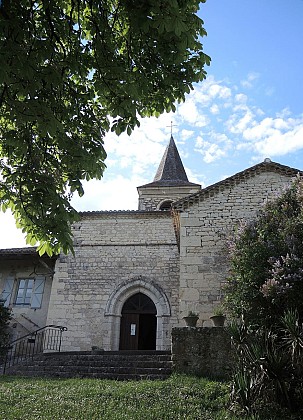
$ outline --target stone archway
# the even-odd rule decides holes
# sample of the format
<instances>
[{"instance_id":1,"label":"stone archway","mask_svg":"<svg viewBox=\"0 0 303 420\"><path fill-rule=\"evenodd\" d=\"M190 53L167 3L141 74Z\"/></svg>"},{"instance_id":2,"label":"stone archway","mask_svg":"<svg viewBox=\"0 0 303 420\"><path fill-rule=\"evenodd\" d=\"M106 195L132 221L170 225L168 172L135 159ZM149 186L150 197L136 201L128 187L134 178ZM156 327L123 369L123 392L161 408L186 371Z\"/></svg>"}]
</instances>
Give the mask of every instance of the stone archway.
<instances>
[{"instance_id":1,"label":"stone archway","mask_svg":"<svg viewBox=\"0 0 303 420\"><path fill-rule=\"evenodd\" d=\"M108 342L103 342L107 350L119 350L121 314L124 303L132 296L137 293L142 293L152 300L156 308L157 325L156 338L156 350L166 350L170 349L170 341L169 319L171 315L170 305L167 297L161 287L152 282L149 282L141 277L138 277L127 282L123 282L111 295L108 300L105 310L105 317L108 328Z\"/></svg>"},{"instance_id":2,"label":"stone archway","mask_svg":"<svg viewBox=\"0 0 303 420\"><path fill-rule=\"evenodd\" d=\"M168 198L163 200L158 204L157 209L157 210L168 211L172 210L171 209L171 205L173 202L173 200Z\"/></svg>"}]
</instances>

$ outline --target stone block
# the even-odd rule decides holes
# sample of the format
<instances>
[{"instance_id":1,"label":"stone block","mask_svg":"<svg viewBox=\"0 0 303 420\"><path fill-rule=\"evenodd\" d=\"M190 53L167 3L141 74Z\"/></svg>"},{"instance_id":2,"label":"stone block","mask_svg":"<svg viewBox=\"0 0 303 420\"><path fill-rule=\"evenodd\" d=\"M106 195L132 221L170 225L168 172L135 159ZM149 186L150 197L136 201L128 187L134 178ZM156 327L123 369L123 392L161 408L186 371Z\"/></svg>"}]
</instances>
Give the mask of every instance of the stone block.
<instances>
[{"instance_id":1,"label":"stone block","mask_svg":"<svg viewBox=\"0 0 303 420\"><path fill-rule=\"evenodd\" d=\"M183 373L191 375L201 376L219 379L230 379L231 375L234 358L234 353L231 347L230 338L224 328L216 328L199 327L195 328L172 328L172 350L173 370L178 373Z\"/></svg>"}]
</instances>

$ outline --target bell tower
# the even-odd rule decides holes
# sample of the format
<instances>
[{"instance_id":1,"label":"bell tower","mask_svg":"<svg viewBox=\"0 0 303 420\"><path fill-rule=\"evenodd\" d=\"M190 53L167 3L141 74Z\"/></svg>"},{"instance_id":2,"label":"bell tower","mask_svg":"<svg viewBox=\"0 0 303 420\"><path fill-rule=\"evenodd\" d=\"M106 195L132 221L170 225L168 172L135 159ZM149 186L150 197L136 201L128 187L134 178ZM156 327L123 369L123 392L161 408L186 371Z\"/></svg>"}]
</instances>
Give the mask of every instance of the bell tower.
<instances>
[{"instance_id":1,"label":"bell tower","mask_svg":"<svg viewBox=\"0 0 303 420\"><path fill-rule=\"evenodd\" d=\"M201 190L201 185L189 182L172 134L169 143L166 149L154 178L153 182L137 187L139 198L139 202L138 209L147 211L158 210L169 210L172 202Z\"/></svg>"}]
</instances>

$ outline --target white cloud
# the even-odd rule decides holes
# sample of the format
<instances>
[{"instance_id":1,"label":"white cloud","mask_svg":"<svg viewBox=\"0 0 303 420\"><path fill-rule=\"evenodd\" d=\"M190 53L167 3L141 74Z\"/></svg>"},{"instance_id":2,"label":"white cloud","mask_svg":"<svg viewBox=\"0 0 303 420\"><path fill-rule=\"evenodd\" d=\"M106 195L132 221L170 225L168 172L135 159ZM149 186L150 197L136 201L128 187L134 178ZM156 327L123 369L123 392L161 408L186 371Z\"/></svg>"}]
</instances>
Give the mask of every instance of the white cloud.
<instances>
[{"instance_id":1,"label":"white cloud","mask_svg":"<svg viewBox=\"0 0 303 420\"><path fill-rule=\"evenodd\" d=\"M264 139L255 143L254 146L255 149L258 154L263 157L272 156L282 156L286 154L295 152L303 148L303 122L302 125L296 127L292 130L282 133L281 131L277 130L270 134Z\"/></svg>"},{"instance_id":2,"label":"white cloud","mask_svg":"<svg viewBox=\"0 0 303 420\"><path fill-rule=\"evenodd\" d=\"M183 141L188 139L192 137L193 137L193 136L195 132L194 130L188 130L185 129L181 130L181 131L179 135Z\"/></svg>"},{"instance_id":3,"label":"white cloud","mask_svg":"<svg viewBox=\"0 0 303 420\"><path fill-rule=\"evenodd\" d=\"M289 111L289 107L288 109L287 107L285 108L279 112L276 113L276 116L279 118L286 118L290 116L291 114L290 109Z\"/></svg>"},{"instance_id":4,"label":"white cloud","mask_svg":"<svg viewBox=\"0 0 303 420\"><path fill-rule=\"evenodd\" d=\"M226 125L230 132L235 134L242 133L253 120L254 119L254 115L252 111L247 105L241 105L236 105L233 109L233 114L227 119L226 124Z\"/></svg>"},{"instance_id":5,"label":"white cloud","mask_svg":"<svg viewBox=\"0 0 303 420\"><path fill-rule=\"evenodd\" d=\"M248 98L246 97L248 96L242 93L238 93L240 94L236 94L235 97L235 101L238 102L242 103L246 103Z\"/></svg>"},{"instance_id":6,"label":"white cloud","mask_svg":"<svg viewBox=\"0 0 303 420\"><path fill-rule=\"evenodd\" d=\"M289 122L281 118L275 119L267 117L258 123L254 121L252 127L247 127L247 123L243 129L243 135L244 139L249 140L258 140L269 136L278 135L281 131L289 128ZM248 122L251 122L251 118Z\"/></svg>"},{"instance_id":7,"label":"white cloud","mask_svg":"<svg viewBox=\"0 0 303 420\"><path fill-rule=\"evenodd\" d=\"M267 117L259 119L261 113L255 115L248 107L244 117L234 114L232 124L230 120L229 128L231 132L242 134L242 138L246 141L240 143L236 146L237 150L249 150L256 155L251 157L255 161L265 157L283 156L303 149L303 116L296 118L291 117L288 109L283 110L274 117Z\"/></svg>"},{"instance_id":8,"label":"white cloud","mask_svg":"<svg viewBox=\"0 0 303 420\"><path fill-rule=\"evenodd\" d=\"M196 89L190 94L193 101L201 107L203 108L208 107L209 104L212 99L208 93L206 93L205 88L202 88L202 86L198 85L194 88Z\"/></svg>"},{"instance_id":9,"label":"white cloud","mask_svg":"<svg viewBox=\"0 0 303 420\"><path fill-rule=\"evenodd\" d=\"M167 119L163 118L162 122L163 126L162 130L158 127L159 121L155 118L149 120L149 124L143 123L140 128L136 128L130 137L124 133L118 136L112 133L108 134L105 139L105 150L107 151L109 158L115 160L121 167L131 167L133 171L137 163L143 165L155 164L163 153L164 148L169 137L165 132L165 127L168 123Z\"/></svg>"},{"instance_id":10,"label":"white cloud","mask_svg":"<svg viewBox=\"0 0 303 420\"><path fill-rule=\"evenodd\" d=\"M247 111L245 114L238 122L235 126L234 128L237 133L241 132L246 129L246 128L252 121L254 116L252 112L249 110L247 110Z\"/></svg>"},{"instance_id":11,"label":"white cloud","mask_svg":"<svg viewBox=\"0 0 303 420\"><path fill-rule=\"evenodd\" d=\"M211 102L221 100L227 101L232 95L232 91L230 87L225 83L221 81L216 81L213 76L209 75L200 85L196 85L194 91L189 95L188 95L191 100L200 108L208 108ZM185 100L188 101L188 99Z\"/></svg>"},{"instance_id":12,"label":"white cloud","mask_svg":"<svg viewBox=\"0 0 303 420\"><path fill-rule=\"evenodd\" d=\"M79 211L86 211L115 210L126 210L130 209L135 210L138 206L138 196L136 187L151 181L144 178L134 177L126 178L120 175L119 175L113 179L104 179L100 181L94 180L84 183L85 195L82 197L75 196L72 200L72 205Z\"/></svg>"},{"instance_id":13,"label":"white cloud","mask_svg":"<svg viewBox=\"0 0 303 420\"><path fill-rule=\"evenodd\" d=\"M224 157L227 153L216 144L212 144L208 142L204 142L203 147L202 149L194 149L198 152L202 154L204 162L209 163L211 163L220 158Z\"/></svg>"},{"instance_id":14,"label":"white cloud","mask_svg":"<svg viewBox=\"0 0 303 420\"><path fill-rule=\"evenodd\" d=\"M226 148L224 144L220 146L214 142L207 141L205 140L200 136L198 136L196 140L196 144L195 151L201 154L203 157L204 162L209 163L211 163L225 156L226 154ZM210 134L210 138L214 138L213 139L218 141L218 143L222 143L224 139L227 139L225 135L223 135L220 139L218 135Z\"/></svg>"},{"instance_id":15,"label":"white cloud","mask_svg":"<svg viewBox=\"0 0 303 420\"><path fill-rule=\"evenodd\" d=\"M189 123L194 124L199 120L199 113L196 105L192 100L188 98L186 102L182 103L178 108L178 115L180 115L183 120Z\"/></svg>"},{"instance_id":16,"label":"white cloud","mask_svg":"<svg viewBox=\"0 0 303 420\"><path fill-rule=\"evenodd\" d=\"M220 110L218 105L217 104L213 104L210 108L210 112L213 114L219 114Z\"/></svg>"},{"instance_id":17,"label":"white cloud","mask_svg":"<svg viewBox=\"0 0 303 420\"><path fill-rule=\"evenodd\" d=\"M246 79L241 81L241 85L245 88L252 88L254 84L254 83L260 76L260 74L255 72L250 72L252 73L249 73Z\"/></svg>"},{"instance_id":18,"label":"white cloud","mask_svg":"<svg viewBox=\"0 0 303 420\"><path fill-rule=\"evenodd\" d=\"M231 90L229 87L220 85L221 84L213 84L209 87L209 91L208 91L211 97L213 98L217 97L223 99L228 99L231 95Z\"/></svg>"},{"instance_id":19,"label":"white cloud","mask_svg":"<svg viewBox=\"0 0 303 420\"><path fill-rule=\"evenodd\" d=\"M185 167L185 170L188 177L189 181L195 183L200 184L203 189L206 185L205 186L205 181L203 180L204 176L203 174L199 174L192 170L191 168Z\"/></svg>"}]
</instances>

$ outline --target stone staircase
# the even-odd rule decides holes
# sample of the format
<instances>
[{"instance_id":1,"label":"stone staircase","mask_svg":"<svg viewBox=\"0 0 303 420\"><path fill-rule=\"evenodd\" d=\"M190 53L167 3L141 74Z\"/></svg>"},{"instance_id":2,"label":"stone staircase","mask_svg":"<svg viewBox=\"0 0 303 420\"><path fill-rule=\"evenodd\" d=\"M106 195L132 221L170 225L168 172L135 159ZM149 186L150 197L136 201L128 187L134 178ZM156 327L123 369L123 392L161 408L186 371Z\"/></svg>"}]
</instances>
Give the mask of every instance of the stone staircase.
<instances>
[{"instance_id":1,"label":"stone staircase","mask_svg":"<svg viewBox=\"0 0 303 420\"><path fill-rule=\"evenodd\" d=\"M158 379L162 380L168 378L172 371L172 364L171 353L168 351L121 351L117 352L109 351L100 351L96 352L64 352L39 354L24 360L19 364L6 369L5 374L35 377L72 378L92 378L122 380L136 380L147 379L154 380Z\"/></svg>"}]
</instances>

